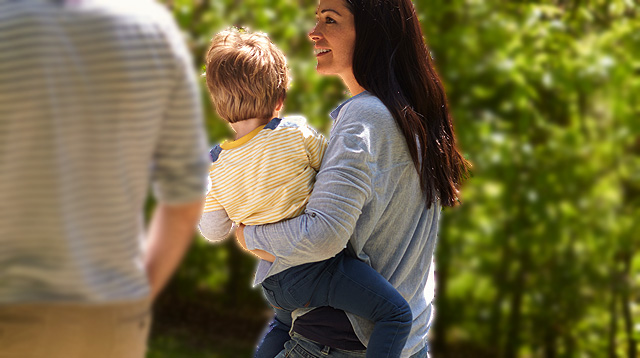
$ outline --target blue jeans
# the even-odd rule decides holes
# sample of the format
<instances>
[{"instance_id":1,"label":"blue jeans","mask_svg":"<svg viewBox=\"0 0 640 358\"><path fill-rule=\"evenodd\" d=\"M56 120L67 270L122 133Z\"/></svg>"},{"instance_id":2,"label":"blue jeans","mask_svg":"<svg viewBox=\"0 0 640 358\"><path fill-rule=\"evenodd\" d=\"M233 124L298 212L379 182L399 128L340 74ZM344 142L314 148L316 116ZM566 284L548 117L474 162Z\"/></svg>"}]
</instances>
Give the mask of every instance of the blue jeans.
<instances>
[{"instance_id":1,"label":"blue jeans","mask_svg":"<svg viewBox=\"0 0 640 358\"><path fill-rule=\"evenodd\" d=\"M262 284L264 294L276 311L276 316L269 326L255 354L255 358L274 358L283 348L285 343L290 339L289 332L292 323L291 312L297 308L329 306L349 312L370 320L375 323L366 355L367 358L383 357L399 357L411 329L412 317L411 309L406 301L387 280L372 268L360 260L347 256L344 251L333 258L323 261L296 266L265 279Z\"/></svg>"},{"instance_id":2,"label":"blue jeans","mask_svg":"<svg viewBox=\"0 0 640 358\"><path fill-rule=\"evenodd\" d=\"M280 352L275 358L363 358L367 354L363 351L351 351L336 349L322 345L307 339L304 337L294 332L291 340L285 343L285 349ZM428 347L426 344L425 347L410 357L411 358L429 358Z\"/></svg>"}]
</instances>

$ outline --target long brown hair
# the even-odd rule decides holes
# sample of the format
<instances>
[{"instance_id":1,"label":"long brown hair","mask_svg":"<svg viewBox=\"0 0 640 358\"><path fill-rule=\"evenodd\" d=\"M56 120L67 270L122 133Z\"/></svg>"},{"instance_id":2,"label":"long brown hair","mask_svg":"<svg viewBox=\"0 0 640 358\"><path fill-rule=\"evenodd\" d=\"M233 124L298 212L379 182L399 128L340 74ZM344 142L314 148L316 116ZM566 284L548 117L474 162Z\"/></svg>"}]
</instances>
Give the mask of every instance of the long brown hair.
<instances>
[{"instance_id":1,"label":"long brown hair","mask_svg":"<svg viewBox=\"0 0 640 358\"><path fill-rule=\"evenodd\" d=\"M421 179L421 188L426 197L428 207L438 198L443 206L454 206L458 200L458 189L461 182L467 174L469 164L463 157L456 146L454 132L444 88L433 65L430 53L424 41L415 8L410 0L343 0L354 16L356 35L353 63L353 72L359 84L382 101L391 113L401 129L406 140L411 157Z\"/></svg>"}]
</instances>

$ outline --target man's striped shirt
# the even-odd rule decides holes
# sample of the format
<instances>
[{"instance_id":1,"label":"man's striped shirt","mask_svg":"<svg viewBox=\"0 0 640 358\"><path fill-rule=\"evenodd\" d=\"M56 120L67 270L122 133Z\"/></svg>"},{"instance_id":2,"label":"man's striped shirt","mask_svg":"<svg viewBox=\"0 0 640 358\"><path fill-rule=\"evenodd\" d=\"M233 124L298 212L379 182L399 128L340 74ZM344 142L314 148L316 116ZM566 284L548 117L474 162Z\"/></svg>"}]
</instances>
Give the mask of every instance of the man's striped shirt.
<instances>
[{"instance_id":1,"label":"man's striped shirt","mask_svg":"<svg viewBox=\"0 0 640 358\"><path fill-rule=\"evenodd\" d=\"M198 90L190 55L179 30L168 12L152 0L88 0L60 1L32 0L0 1L0 304L35 301L98 302L138 299L148 294L148 284L141 260L144 229L142 212L151 178L157 200L167 203L186 203L202 198L206 185L207 161Z\"/></svg>"}]
</instances>

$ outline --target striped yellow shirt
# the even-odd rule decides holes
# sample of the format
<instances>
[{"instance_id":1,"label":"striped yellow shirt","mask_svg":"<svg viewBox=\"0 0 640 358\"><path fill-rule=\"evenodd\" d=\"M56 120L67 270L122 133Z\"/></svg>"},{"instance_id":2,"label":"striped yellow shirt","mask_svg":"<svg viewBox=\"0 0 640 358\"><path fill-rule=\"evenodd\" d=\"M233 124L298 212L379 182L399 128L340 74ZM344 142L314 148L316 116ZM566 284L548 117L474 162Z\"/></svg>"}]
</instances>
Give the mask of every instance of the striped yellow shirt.
<instances>
[{"instance_id":1,"label":"striped yellow shirt","mask_svg":"<svg viewBox=\"0 0 640 358\"><path fill-rule=\"evenodd\" d=\"M303 212L313 187L316 173L319 169L327 144L326 139L306 124L304 117L273 118L270 122L235 141L222 143L211 150L212 162L209 173L210 183L204 210L205 214L223 209L233 222L249 225L257 225L275 222L297 216Z\"/></svg>"}]
</instances>

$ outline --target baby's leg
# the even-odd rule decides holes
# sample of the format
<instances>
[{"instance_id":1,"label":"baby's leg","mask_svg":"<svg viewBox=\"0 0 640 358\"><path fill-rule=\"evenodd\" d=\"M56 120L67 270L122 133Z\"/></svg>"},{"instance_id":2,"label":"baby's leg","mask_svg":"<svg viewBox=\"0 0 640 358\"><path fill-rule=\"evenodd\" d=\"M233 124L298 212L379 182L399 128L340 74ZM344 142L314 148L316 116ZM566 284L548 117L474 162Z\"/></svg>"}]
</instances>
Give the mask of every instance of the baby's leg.
<instances>
[{"instance_id":1,"label":"baby's leg","mask_svg":"<svg viewBox=\"0 0 640 358\"><path fill-rule=\"evenodd\" d=\"M323 261L296 266L265 280L263 287L272 287L264 290L272 305L285 309L290 312L297 308L329 306L349 312L373 321L375 325L367 349L367 358L399 357L410 332L412 321L411 309L406 301L388 281L367 264L342 252L333 258Z\"/></svg>"},{"instance_id":2,"label":"baby's leg","mask_svg":"<svg viewBox=\"0 0 640 358\"><path fill-rule=\"evenodd\" d=\"M254 358L273 358L284 349L284 345L290 338L289 332L292 325L291 312L278 307L276 302L273 299L273 292L263 286L263 291L267 299L276 312L274 319L268 325L262 335L262 337L257 346Z\"/></svg>"},{"instance_id":3,"label":"baby's leg","mask_svg":"<svg viewBox=\"0 0 640 358\"><path fill-rule=\"evenodd\" d=\"M331 277L329 285L324 280L316 287L310 300L310 307L325 305L344 310L373 321L375 325L367 349L366 358L381 357L400 357L410 331L412 322L412 315L410 307L406 301L388 281L366 263L341 253L337 258L338 262L330 267Z\"/></svg>"},{"instance_id":4,"label":"baby's leg","mask_svg":"<svg viewBox=\"0 0 640 358\"><path fill-rule=\"evenodd\" d=\"M291 326L285 324L278 319L284 314L281 312L277 312L276 315L262 334L262 338L258 344L254 357L257 358L273 358L284 349L284 345L290 338L289 331Z\"/></svg>"}]
</instances>

